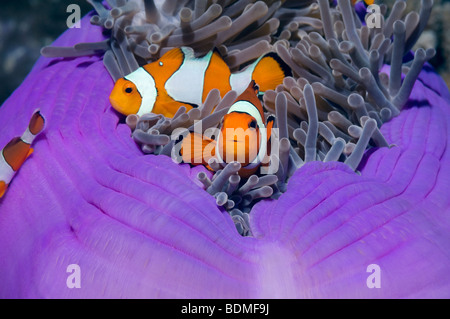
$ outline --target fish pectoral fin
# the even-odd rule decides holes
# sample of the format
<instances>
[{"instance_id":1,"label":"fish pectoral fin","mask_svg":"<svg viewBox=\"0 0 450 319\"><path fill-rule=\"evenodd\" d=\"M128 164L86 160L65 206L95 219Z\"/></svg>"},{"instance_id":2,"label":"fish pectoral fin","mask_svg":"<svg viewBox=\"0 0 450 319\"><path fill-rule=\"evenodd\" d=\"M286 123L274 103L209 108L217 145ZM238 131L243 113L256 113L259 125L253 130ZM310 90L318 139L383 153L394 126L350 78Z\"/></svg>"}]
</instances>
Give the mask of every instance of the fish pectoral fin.
<instances>
[{"instance_id":1,"label":"fish pectoral fin","mask_svg":"<svg viewBox=\"0 0 450 319\"><path fill-rule=\"evenodd\" d=\"M4 195L6 191L8 186L4 181L0 181L0 197L1 199Z\"/></svg>"},{"instance_id":2,"label":"fish pectoral fin","mask_svg":"<svg viewBox=\"0 0 450 319\"><path fill-rule=\"evenodd\" d=\"M215 156L215 150L216 142L213 140L202 135L198 133L190 133L183 139L180 152L183 162L192 164L193 165L197 165L202 164L206 166L208 165L208 161Z\"/></svg>"},{"instance_id":3,"label":"fish pectoral fin","mask_svg":"<svg viewBox=\"0 0 450 319\"><path fill-rule=\"evenodd\" d=\"M157 101L152 111L153 113L157 114L161 114L168 118L172 118L176 114L180 107L184 106L186 108L186 112L190 111L193 107L191 104L179 102L172 99L169 99L165 100L161 99L161 101Z\"/></svg>"},{"instance_id":4,"label":"fish pectoral fin","mask_svg":"<svg viewBox=\"0 0 450 319\"><path fill-rule=\"evenodd\" d=\"M200 107L196 104L191 103L187 102L184 102L183 101L179 102L180 104L180 106L185 106L187 108L191 107L192 108L196 108Z\"/></svg>"},{"instance_id":5,"label":"fish pectoral fin","mask_svg":"<svg viewBox=\"0 0 450 319\"><path fill-rule=\"evenodd\" d=\"M34 149L32 148L30 148L26 156L27 159L34 151Z\"/></svg>"}]
</instances>

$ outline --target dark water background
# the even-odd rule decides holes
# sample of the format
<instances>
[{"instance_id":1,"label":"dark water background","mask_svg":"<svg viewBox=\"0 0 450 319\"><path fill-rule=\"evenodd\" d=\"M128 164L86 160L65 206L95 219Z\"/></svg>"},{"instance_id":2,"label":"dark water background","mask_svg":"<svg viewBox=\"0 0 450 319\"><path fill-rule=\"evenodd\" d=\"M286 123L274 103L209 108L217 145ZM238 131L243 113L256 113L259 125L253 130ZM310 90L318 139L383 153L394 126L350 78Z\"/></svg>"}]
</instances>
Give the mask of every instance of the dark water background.
<instances>
[{"instance_id":1,"label":"dark water background","mask_svg":"<svg viewBox=\"0 0 450 319\"><path fill-rule=\"evenodd\" d=\"M66 13L68 4L79 4L82 16L88 13L93 8L84 0L1 0L0 15L0 106L22 82L40 56L40 50L43 46L51 44L56 38L68 28L66 23L67 19L71 13Z\"/></svg>"},{"instance_id":2,"label":"dark water background","mask_svg":"<svg viewBox=\"0 0 450 319\"><path fill-rule=\"evenodd\" d=\"M67 13L67 7L71 4L79 4L82 17L93 8L84 0L1 0L0 17L0 106L21 83L29 72L40 55L40 49L44 46L51 44L56 38L68 28L66 22L71 13ZM438 55L432 62L449 83L450 78L444 58L449 54L442 54L448 50L442 49L440 42L437 47ZM420 6L418 0L408 0L408 5L417 10ZM435 7L433 11L439 11L439 5L449 0L435 0ZM450 30L443 32L443 28L438 26L436 34L444 34ZM391 4L392 0L376 1ZM433 25L433 15L428 25Z\"/></svg>"}]
</instances>

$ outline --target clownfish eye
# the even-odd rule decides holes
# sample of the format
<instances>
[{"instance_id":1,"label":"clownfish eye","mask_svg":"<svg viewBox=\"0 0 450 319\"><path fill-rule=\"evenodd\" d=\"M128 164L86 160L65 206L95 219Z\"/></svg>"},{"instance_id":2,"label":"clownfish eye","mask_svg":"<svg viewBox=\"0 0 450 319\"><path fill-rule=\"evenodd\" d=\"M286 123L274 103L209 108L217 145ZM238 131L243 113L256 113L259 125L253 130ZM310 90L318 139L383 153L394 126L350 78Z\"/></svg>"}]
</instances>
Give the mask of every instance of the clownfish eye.
<instances>
[{"instance_id":1,"label":"clownfish eye","mask_svg":"<svg viewBox=\"0 0 450 319\"><path fill-rule=\"evenodd\" d=\"M128 95L133 93L135 88L133 84L131 83L125 83L125 85L123 87L123 92Z\"/></svg>"},{"instance_id":2,"label":"clownfish eye","mask_svg":"<svg viewBox=\"0 0 450 319\"><path fill-rule=\"evenodd\" d=\"M257 125L257 124L256 120L252 120L249 124L249 128L251 128L255 129Z\"/></svg>"}]
</instances>

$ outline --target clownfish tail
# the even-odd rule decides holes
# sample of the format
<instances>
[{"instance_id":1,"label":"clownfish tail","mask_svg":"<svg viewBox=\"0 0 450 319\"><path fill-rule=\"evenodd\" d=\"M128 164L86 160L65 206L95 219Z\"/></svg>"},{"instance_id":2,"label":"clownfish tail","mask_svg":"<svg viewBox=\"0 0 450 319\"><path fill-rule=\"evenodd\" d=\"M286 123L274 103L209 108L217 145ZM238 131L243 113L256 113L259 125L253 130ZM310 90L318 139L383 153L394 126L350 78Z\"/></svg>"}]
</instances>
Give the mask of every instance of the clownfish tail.
<instances>
[{"instance_id":1,"label":"clownfish tail","mask_svg":"<svg viewBox=\"0 0 450 319\"><path fill-rule=\"evenodd\" d=\"M278 85L283 83L283 79L287 76L291 76L292 72L285 62L274 52L271 52L266 54L261 57L256 61L256 65L252 74L252 78L256 83L259 87L260 92L263 93L269 90L274 90Z\"/></svg>"}]
</instances>

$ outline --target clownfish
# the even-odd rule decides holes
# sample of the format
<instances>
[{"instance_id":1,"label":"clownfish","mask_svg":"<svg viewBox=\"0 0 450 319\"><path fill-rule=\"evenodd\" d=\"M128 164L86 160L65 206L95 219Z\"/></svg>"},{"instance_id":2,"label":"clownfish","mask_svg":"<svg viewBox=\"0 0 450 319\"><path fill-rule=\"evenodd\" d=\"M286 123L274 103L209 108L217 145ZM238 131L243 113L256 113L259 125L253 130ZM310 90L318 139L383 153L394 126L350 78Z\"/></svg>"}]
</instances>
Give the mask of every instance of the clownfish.
<instances>
[{"instance_id":1,"label":"clownfish","mask_svg":"<svg viewBox=\"0 0 450 319\"><path fill-rule=\"evenodd\" d=\"M38 134L44 129L45 121L38 109L33 115L26 130L21 137L15 137L2 149L0 159L0 198L2 198L14 176L25 161L33 152L31 145Z\"/></svg>"},{"instance_id":2,"label":"clownfish","mask_svg":"<svg viewBox=\"0 0 450 319\"><path fill-rule=\"evenodd\" d=\"M183 104L187 111L202 104L210 91L215 88L219 90L222 97L231 90L235 90L239 95L244 92L248 85L253 79L259 86L261 91L273 90L283 81L284 77L290 75L290 71L286 64L273 52L262 56L242 71L232 74L228 66L216 50L211 51L203 57L195 58L193 49L185 47L171 49L158 60L139 68L125 77L118 79L110 95L110 103L115 110L124 115L136 114L140 116L146 113L162 114L170 119Z\"/></svg>"},{"instance_id":3,"label":"clownfish","mask_svg":"<svg viewBox=\"0 0 450 319\"><path fill-rule=\"evenodd\" d=\"M241 168L238 173L243 177L247 177L256 172L258 168L265 160L268 153L269 143L275 118L271 114L264 123L264 113L262 105L258 97L258 88L253 80L247 88L237 99L232 105L222 120L220 127L220 131L217 135L214 140L195 132L189 134L182 139L180 153L184 162L195 165L202 164L211 169L207 163L211 158L215 158L222 166L233 161L241 162Z\"/></svg>"}]
</instances>

